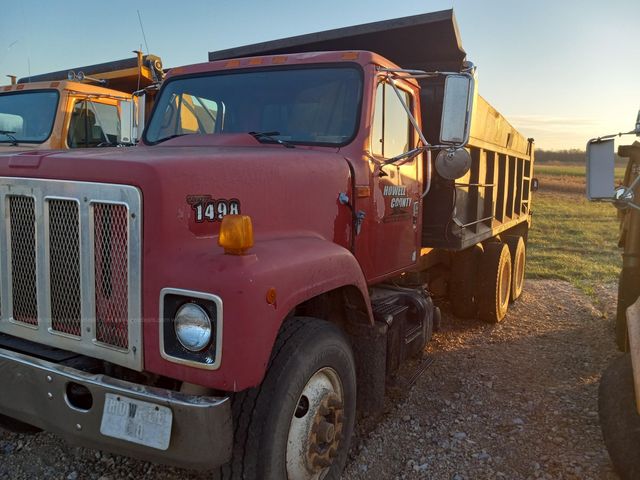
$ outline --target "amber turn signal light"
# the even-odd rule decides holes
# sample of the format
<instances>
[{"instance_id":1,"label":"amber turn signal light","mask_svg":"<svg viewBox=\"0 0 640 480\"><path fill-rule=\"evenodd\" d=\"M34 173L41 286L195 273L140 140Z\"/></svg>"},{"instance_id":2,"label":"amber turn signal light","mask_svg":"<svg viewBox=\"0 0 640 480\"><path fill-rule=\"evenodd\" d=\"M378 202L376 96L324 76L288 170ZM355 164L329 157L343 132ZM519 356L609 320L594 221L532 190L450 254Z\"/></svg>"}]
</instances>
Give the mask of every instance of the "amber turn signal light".
<instances>
[{"instance_id":1,"label":"amber turn signal light","mask_svg":"<svg viewBox=\"0 0 640 480\"><path fill-rule=\"evenodd\" d=\"M246 215L226 215L222 220L218 240L218 244L223 247L226 254L238 255L242 255L254 245L252 221L250 217Z\"/></svg>"}]
</instances>

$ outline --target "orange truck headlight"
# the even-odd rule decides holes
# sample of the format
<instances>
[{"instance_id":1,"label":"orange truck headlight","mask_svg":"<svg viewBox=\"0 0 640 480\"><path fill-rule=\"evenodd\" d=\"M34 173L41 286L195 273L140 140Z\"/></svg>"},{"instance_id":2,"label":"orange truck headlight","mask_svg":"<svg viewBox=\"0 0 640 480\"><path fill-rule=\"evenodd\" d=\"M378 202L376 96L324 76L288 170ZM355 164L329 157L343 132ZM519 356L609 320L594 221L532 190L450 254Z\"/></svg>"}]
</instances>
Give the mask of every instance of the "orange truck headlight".
<instances>
[{"instance_id":1,"label":"orange truck headlight","mask_svg":"<svg viewBox=\"0 0 640 480\"><path fill-rule=\"evenodd\" d=\"M224 250L226 254L242 255L254 245L252 221L250 217L246 215L226 215L222 220L219 234L218 243Z\"/></svg>"}]
</instances>

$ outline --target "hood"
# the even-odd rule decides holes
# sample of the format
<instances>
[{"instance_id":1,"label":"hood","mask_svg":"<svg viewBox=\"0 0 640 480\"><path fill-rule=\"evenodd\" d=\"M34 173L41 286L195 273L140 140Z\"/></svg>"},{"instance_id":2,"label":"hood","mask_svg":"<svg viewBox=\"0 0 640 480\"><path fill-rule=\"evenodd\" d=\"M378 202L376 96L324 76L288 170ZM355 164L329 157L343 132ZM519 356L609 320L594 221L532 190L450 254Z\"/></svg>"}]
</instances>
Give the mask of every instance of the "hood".
<instances>
[{"instance_id":1,"label":"hood","mask_svg":"<svg viewBox=\"0 0 640 480\"><path fill-rule=\"evenodd\" d=\"M249 134L233 135L180 137L152 147L144 146L125 148L91 149L68 151L35 151L0 156L0 176L23 177L134 185L142 191L145 232L151 227L158 234L190 239L217 236L221 218L227 212L251 215L257 239L262 235L312 234L344 244L348 230L334 227L339 215L344 215L347 209L338 202L339 193L351 191L350 171L346 160L334 150L303 147L289 148L276 144L258 144Z\"/></svg>"},{"instance_id":2,"label":"hood","mask_svg":"<svg viewBox=\"0 0 640 480\"><path fill-rule=\"evenodd\" d=\"M11 144L0 143L0 155L10 154L15 153L34 150L38 147L34 145L24 144L20 144L20 142L17 146L9 145Z\"/></svg>"}]
</instances>

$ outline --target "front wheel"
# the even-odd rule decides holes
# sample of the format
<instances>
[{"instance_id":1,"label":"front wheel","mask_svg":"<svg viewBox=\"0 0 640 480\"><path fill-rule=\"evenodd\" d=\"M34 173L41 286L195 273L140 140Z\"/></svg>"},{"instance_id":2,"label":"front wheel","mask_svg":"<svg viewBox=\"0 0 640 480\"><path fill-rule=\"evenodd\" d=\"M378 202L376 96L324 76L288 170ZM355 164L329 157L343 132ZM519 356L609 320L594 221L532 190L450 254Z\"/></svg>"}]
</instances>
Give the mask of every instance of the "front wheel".
<instances>
[{"instance_id":1,"label":"front wheel","mask_svg":"<svg viewBox=\"0 0 640 480\"><path fill-rule=\"evenodd\" d=\"M640 479L640 416L636 407L631 360L629 354L624 354L616 359L605 371L600 382L598 404L600 422L605 443L615 469L623 480Z\"/></svg>"},{"instance_id":2,"label":"front wheel","mask_svg":"<svg viewBox=\"0 0 640 480\"><path fill-rule=\"evenodd\" d=\"M355 363L349 343L344 334L334 325L323 320L295 316L284 323L276 342L266 376L261 385L237 395L234 401L235 433L232 461L222 469L222 478L230 479L295 480L338 479L345 465L355 423L356 386Z\"/></svg>"}]
</instances>

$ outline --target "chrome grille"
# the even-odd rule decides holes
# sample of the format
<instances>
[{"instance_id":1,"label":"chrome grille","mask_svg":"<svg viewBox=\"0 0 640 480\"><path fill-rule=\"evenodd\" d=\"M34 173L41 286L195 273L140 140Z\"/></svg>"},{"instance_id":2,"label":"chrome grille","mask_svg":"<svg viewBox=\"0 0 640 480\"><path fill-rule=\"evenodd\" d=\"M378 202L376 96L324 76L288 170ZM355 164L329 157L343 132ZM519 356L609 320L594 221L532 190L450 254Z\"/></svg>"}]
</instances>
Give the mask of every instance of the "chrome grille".
<instances>
[{"instance_id":1,"label":"chrome grille","mask_svg":"<svg viewBox=\"0 0 640 480\"><path fill-rule=\"evenodd\" d=\"M94 205L95 280L96 325L97 329L97 340L109 344L124 348L128 346L127 324L128 318L128 257L127 253L128 213L125 205L99 203Z\"/></svg>"},{"instance_id":2,"label":"chrome grille","mask_svg":"<svg viewBox=\"0 0 640 480\"><path fill-rule=\"evenodd\" d=\"M137 370L143 367L142 344L140 256L141 246L141 195L137 188L131 186L78 182L0 177L0 332L105 360Z\"/></svg>"},{"instance_id":3,"label":"chrome grille","mask_svg":"<svg viewBox=\"0 0 640 480\"><path fill-rule=\"evenodd\" d=\"M13 318L17 321L33 325L38 325L36 278L36 238L35 205L34 198L29 196L20 196L8 195L10 223L10 250L11 278L13 310Z\"/></svg>"},{"instance_id":4,"label":"chrome grille","mask_svg":"<svg viewBox=\"0 0 640 480\"><path fill-rule=\"evenodd\" d=\"M78 202L72 200L55 200L48 200L49 246L49 273L51 289L51 322L53 330L81 337L80 253L79 210Z\"/></svg>"}]
</instances>

